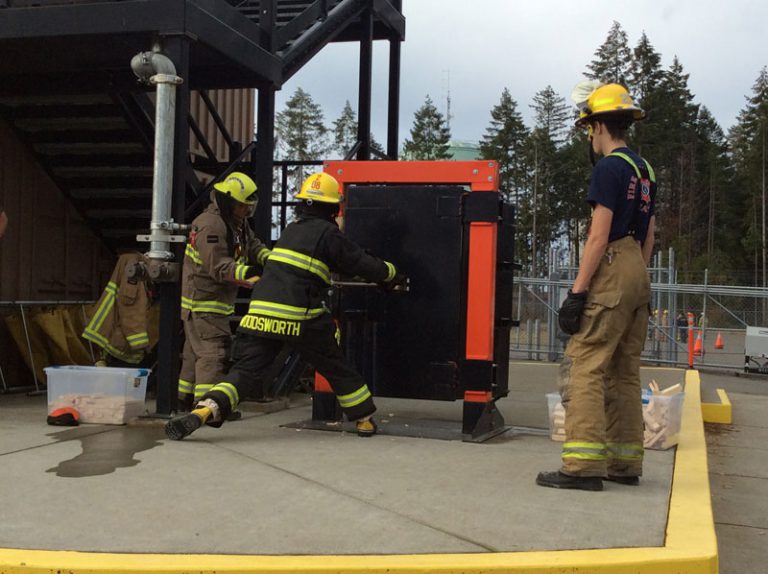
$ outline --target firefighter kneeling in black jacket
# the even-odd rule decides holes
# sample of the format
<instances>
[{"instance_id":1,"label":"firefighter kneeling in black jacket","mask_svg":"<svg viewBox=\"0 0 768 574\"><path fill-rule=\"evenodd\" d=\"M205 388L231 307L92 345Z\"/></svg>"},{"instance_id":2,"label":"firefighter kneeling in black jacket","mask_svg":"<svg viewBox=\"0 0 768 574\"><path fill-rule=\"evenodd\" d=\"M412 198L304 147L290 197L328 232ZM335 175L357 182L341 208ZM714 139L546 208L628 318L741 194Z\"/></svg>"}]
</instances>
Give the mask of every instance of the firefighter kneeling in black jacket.
<instances>
[{"instance_id":1,"label":"firefighter kneeling in black jacket","mask_svg":"<svg viewBox=\"0 0 768 574\"><path fill-rule=\"evenodd\" d=\"M261 373L272 363L284 344L290 344L327 379L348 419L355 422L359 436L373 436L378 428L371 416L376 409L370 391L362 378L346 360L336 338L336 326L324 301L331 285L331 273L358 276L393 288L407 280L392 264L372 256L343 235L335 221L341 201L338 182L330 174L319 172L306 179L296 197L300 202L296 211L298 220L287 226L272 252L260 280L253 288L248 313L240 322L232 349L233 365L227 376L202 397L192 412L169 421L165 428L168 437L179 441L205 424L219 426L239 403L241 396L247 396Z\"/></svg>"}]
</instances>

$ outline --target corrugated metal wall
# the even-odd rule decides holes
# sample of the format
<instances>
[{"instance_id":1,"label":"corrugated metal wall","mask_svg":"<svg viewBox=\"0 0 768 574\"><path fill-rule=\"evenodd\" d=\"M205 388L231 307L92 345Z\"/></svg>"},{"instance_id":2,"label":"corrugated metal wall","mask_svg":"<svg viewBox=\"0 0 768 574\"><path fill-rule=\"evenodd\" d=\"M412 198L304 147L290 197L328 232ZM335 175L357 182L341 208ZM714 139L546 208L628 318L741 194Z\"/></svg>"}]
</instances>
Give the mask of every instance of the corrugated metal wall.
<instances>
[{"instance_id":1,"label":"corrugated metal wall","mask_svg":"<svg viewBox=\"0 0 768 574\"><path fill-rule=\"evenodd\" d=\"M0 119L0 200L9 218L9 226L6 234L0 241L0 301L15 300L80 300L97 298L102 287L100 283L104 266L109 267L112 257L40 166L31 152L15 135L6 123Z\"/></svg>"},{"instance_id":2,"label":"corrugated metal wall","mask_svg":"<svg viewBox=\"0 0 768 574\"><path fill-rule=\"evenodd\" d=\"M30 301L64 301L97 299L110 274L114 259L43 170L32 153L15 135L8 125L0 118L0 200L9 218L8 230L0 242L0 302L25 300ZM16 387L27 388L35 383L25 359L28 355L26 348L18 349L4 321L4 315L16 315L18 320L19 307L0 306L0 366L2 378L2 390ZM32 309L26 307L26 320L30 321Z\"/></svg>"},{"instance_id":3,"label":"corrugated metal wall","mask_svg":"<svg viewBox=\"0 0 768 574\"><path fill-rule=\"evenodd\" d=\"M255 91L250 88L240 90L210 90L208 94L233 140L241 143L244 147L254 139L254 115ZM220 161L228 161L229 152L226 143L198 92L193 92L191 96L190 111ZM193 153L205 155L194 134L190 132L190 148Z\"/></svg>"}]
</instances>

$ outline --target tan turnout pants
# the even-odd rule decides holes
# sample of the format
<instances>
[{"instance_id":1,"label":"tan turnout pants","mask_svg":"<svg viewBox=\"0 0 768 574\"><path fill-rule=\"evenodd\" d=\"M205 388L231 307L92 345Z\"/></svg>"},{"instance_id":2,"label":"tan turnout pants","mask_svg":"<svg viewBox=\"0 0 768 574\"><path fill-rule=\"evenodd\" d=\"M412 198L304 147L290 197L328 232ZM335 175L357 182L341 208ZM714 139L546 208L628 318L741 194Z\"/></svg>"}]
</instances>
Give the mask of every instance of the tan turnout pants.
<instances>
[{"instance_id":1,"label":"tan turnout pants","mask_svg":"<svg viewBox=\"0 0 768 574\"><path fill-rule=\"evenodd\" d=\"M179 376L178 394L180 398L193 394L196 402L216 384L223 378L227 371L232 338L228 316L210 313L190 313L187 319L183 321L185 336L185 342L182 353L182 364Z\"/></svg>"},{"instance_id":2,"label":"tan turnout pants","mask_svg":"<svg viewBox=\"0 0 768 574\"><path fill-rule=\"evenodd\" d=\"M590 286L579 332L572 336L565 351L565 360L561 370L561 394L566 413L566 437L562 452L562 473L574 476L640 476L642 472L643 446L643 430L640 375L640 358L647 332L650 283L639 243L630 236L610 243Z\"/></svg>"}]
</instances>

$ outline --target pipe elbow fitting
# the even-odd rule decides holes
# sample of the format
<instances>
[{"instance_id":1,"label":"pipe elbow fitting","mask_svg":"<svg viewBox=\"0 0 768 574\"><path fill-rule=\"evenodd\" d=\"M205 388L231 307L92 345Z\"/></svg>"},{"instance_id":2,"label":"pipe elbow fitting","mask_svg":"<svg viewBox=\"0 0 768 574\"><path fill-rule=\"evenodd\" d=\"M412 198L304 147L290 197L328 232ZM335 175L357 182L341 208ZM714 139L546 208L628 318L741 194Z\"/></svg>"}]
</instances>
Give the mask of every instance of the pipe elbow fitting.
<instances>
[{"instance_id":1,"label":"pipe elbow fitting","mask_svg":"<svg viewBox=\"0 0 768 574\"><path fill-rule=\"evenodd\" d=\"M152 51L146 51L136 54L131 61L131 69L140 81L145 83L149 83L152 77L159 74L166 76L176 77L176 68L172 61L166 56L158 52Z\"/></svg>"}]
</instances>

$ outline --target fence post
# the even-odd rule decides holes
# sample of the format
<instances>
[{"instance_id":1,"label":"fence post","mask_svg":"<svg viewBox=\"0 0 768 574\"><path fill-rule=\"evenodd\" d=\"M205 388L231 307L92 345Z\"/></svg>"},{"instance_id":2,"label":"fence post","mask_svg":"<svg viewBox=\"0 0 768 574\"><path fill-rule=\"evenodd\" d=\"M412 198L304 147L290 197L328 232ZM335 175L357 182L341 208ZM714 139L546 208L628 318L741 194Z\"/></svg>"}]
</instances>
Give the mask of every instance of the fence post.
<instances>
[{"instance_id":1,"label":"fence post","mask_svg":"<svg viewBox=\"0 0 768 574\"><path fill-rule=\"evenodd\" d=\"M536 360L539 361L541 360L540 354L541 346L541 323L540 319L536 319L534 323L534 327L536 334Z\"/></svg>"},{"instance_id":2,"label":"fence post","mask_svg":"<svg viewBox=\"0 0 768 574\"><path fill-rule=\"evenodd\" d=\"M528 348L528 360L532 360L533 357L532 352L533 344L533 340L532 323L530 319L527 319L526 322L527 344Z\"/></svg>"}]
</instances>

